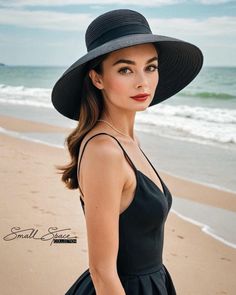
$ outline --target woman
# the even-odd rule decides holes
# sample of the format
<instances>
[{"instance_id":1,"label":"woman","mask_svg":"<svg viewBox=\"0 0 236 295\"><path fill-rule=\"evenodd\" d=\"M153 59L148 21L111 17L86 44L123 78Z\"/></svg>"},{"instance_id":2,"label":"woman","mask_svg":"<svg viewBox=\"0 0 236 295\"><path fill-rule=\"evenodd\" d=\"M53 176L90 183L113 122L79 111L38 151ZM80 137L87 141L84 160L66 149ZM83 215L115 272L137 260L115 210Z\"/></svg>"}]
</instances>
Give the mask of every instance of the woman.
<instances>
[{"instance_id":1,"label":"woman","mask_svg":"<svg viewBox=\"0 0 236 295\"><path fill-rule=\"evenodd\" d=\"M52 101L55 108L66 117L79 121L78 125L66 140L71 157L71 163L64 167L59 167L63 172L62 179L70 190L80 188L80 198L86 219L89 261L89 267L68 290L66 294L87 295L133 295L176 294L174 284L168 271L162 262L162 254L165 222L172 203L172 195L151 163L142 151L137 137L134 132L135 114L172 96L191 82L199 72L203 63L203 55L199 48L194 45L178 39L153 34L146 19L138 12L127 9L119 9L110 11L97 17L89 26L86 32L86 42L88 53L72 65L55 84L52 94Z\"/></svg>"}]
</instances>

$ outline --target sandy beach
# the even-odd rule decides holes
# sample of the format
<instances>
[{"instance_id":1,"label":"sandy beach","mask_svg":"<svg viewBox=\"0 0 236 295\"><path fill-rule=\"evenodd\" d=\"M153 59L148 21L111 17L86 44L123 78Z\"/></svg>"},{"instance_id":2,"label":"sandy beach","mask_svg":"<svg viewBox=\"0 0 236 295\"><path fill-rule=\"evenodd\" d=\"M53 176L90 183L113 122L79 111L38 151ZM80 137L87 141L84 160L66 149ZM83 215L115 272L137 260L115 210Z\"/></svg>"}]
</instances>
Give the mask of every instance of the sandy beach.
<instances>
[{"instance_id":1,"label":"sandy beach","mask_svg":"<svg viewBox=\"0 0 236 295\"><path fill-rule=\"evenodd\" d=\"M66 189L55 169L55 165L68 163L69 156L64 149L57 148L17 138L2 133L0 134L1 166L0 230L1 234L0 253L1 258L0 271L1 294L5 295L18 294L53 294L64 294L78 277L87 269L88 259L85 221L79 198L78 190L73 191ZM236 270L236 250L224 244L203 232L201 228L182 219L170 211L166 224L163 260L173 279L178 295L196 295L235 294L236 290L235 274ZM236 212L236 194L217 189L189 181L160 172L161 176L173 195L178 195L189 200ZM0 126L6 129L19 132L66 132L70 129L0 116ZM47 234L50 227L77 238L77 243L67 243L53 244L51 239L44 240L40 237ZM19 231L28 229L27 233L34 231L35 235L17 239L14 234L9 235L14 227ZM149 143L145 141L145 147ZM48 235L47 239L53 237Z\"/></svg>"}]
</instances>

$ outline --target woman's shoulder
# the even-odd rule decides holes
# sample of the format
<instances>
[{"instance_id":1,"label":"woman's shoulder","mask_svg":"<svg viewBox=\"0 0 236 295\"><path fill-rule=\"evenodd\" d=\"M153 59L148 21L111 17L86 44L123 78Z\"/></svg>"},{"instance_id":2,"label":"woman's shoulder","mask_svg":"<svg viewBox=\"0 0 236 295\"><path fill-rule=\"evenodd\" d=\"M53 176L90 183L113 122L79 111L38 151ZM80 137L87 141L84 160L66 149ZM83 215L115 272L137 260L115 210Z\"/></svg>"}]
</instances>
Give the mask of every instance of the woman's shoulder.
<instances>
[{"instance_id":1,"label":"woman's shoulder","mask_svg":"<svg viewBox=\"0 0 236 295\"><path fill-rule=\"evenodd\" d=\"M113 136L114 135L110 134L107 132L106 131L95 128L93 129L92 129L88 132L86 134L83 138L81 142L81 147L83 147L87 142L91 141L94 146L100 145L102 142L107 143L107 142L111 142L111 136Z\"/></svg>"},{"instance_id":2,"label":"woman's shoulder","mask_svg":"<svg viewBox=\"0 0 236 295\"><path fill-rule=\"evenodd\" d=\"M93 156L97 157L108 158L115 157L119 158L121 153L120 154L121 149L116 141L113 137L115 137L114 135L103 130L96 129L92 129L85 135L81 142L80 149L80 153L85 147L85 143L87 152L86 153L89 157L93 157ZM89 143L89 145L86 144Z\"/></svg>"},{"instance_id":3,"label":"woman's shoulder","mask_svg":"<svg viewBox=\"0 0 236 295\"><path fill-rule=\"evenodd\" d=\"M80 163L80 170L83 170L84 175L86 175L91 179L101 179L101 177L104 173L110 176L106 178L112 180L112 175L116 174L118 170L120 174L124 175L123 171L124 168L123 153L121 149L114 139L109 136L103 135L96 136L90 140L89 140L89 144L85 145L88 141L93 135L98 133L93 133L91 132L84 140L82 149L79 156L78 160ZM83 185L82 177L79 182Z\"/></svg>"}]
</instances>

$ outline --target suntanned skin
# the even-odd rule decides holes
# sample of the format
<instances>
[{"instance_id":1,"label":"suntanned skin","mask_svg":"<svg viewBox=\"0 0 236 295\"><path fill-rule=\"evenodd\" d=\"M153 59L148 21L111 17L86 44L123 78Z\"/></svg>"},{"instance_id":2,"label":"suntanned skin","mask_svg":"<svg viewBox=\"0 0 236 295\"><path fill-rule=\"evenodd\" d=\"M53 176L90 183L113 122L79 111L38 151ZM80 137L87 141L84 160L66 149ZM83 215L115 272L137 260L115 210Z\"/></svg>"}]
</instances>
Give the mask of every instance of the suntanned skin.
<instances>
[{"instance_id":1,"label":"suntanned skin","mask_svg":"<svg viewBox=\"0 0 236 295\"><path fill-rule=\"evenodd\" d=\"M124 156L123 152L117 142L108 135L99 135L90 140L86 146L80 165L79 183L83 193L82 198L85 204L85 214L87 230L89 258L89 268L97 295L126 295L117 273L116 265L119 241L119 215L129 206L133 199L136 186L136 179L134 171ZM100 132L109 133L118 139L137 168L148 177L162 190L161 182L138 147L139 142L134 133L134 124L136 112L146 110L153 98L159 79L158 70L153 66L158 66L158 59L146 64L152 57L159 57L154 45L149 43L125 48L112 52L103 63L104 75L98 75L94 70L90 70L90 77L94 85L102 91L106 110L101 119L106 120L123 133L131 137L124 136L114 130L104 122L98 122L94 128L86 135L81 144L79 159L85 142L90 137ZM151 93L145 102L138 102L129 97L140 93ZM135 64L120 63L112 65L121 59L135 61Z\"/></svg>"}]
</instances>

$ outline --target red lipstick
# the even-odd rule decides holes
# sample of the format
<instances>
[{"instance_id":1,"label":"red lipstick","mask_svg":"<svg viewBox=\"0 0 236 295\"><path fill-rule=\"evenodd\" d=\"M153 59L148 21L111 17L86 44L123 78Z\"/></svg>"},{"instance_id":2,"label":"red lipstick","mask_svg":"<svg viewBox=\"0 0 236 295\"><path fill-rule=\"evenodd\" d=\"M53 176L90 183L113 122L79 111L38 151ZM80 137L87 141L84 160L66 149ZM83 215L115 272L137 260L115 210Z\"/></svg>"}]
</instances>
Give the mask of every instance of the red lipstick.
<instances>
[{"instance_id":1,"label":"red lipstick","mask_svg":"<svg viewBox=\"0 0 236 295\"><path fill-rule=\"evenodd\" d=\"M138 101L143 101L147 99L149 95L148 93L141 93L135 96L132 96L130 97Z\"/></svg>"}]
</instances>

